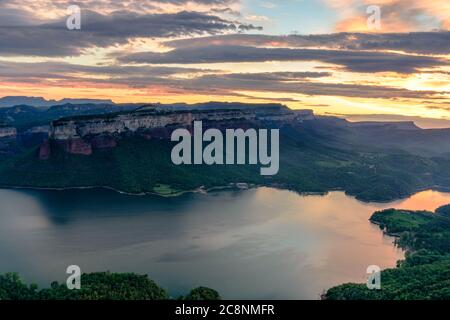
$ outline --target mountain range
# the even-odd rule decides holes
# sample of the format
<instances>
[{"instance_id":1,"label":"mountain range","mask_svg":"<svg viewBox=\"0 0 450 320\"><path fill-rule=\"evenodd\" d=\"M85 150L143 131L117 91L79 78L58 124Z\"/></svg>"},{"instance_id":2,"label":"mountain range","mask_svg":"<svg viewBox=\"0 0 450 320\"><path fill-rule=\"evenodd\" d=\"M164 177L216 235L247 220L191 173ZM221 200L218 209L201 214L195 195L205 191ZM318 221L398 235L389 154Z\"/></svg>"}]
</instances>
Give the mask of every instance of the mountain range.
<instances>
[{"instance_id":1,"label":"mountain range","mask_svg":"<svg viewBox=\"0 0 450 320\"><path fill-rule=\"evenodd\" d=\"M0 98L0 107L10 107L18 105L26 105L36 107L49 107L55 105L60 105L69 103L74 104L85 104L89 103L94 104L114 104L112 100L108 99L72 99L66 98L59 100L48 100L42 97L14 96L7 96Z\"/></svg>"}]
</instances>

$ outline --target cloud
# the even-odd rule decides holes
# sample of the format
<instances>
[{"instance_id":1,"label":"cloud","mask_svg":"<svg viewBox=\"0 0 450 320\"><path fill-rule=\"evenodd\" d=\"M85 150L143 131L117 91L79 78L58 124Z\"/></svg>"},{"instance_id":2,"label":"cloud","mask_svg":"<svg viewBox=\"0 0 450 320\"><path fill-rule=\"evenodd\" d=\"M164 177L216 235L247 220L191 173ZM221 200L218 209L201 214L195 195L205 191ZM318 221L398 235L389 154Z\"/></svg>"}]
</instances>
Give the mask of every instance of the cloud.
<instances>
[{"instance_id":1,"label":"cloud","mask_svg":"<svg viewBox=\"0 0 450 320\"><path fill-rule=\"evenodd\" d=\"M239 73L227 74L226 77L233 79L245 80L268 81L293 81L301 79L316 78L327 77L333 74L329 72L266 72L264 73Z\"/></svg>"},{"instance_id":2,"label":"cloud","mask_svg":"<svg viewBox=\"0 0 450 320\"><path fill-rule=\"evenodd\" d=\"M183 11L172 14L151 14L141 15L128 11L116 12L111 15L102 15L92 11L87 11L83 16L83 21L80 33L86 32L94 36L98 36L118 38L149 37L167 38L200 34L215 34L230 31L249 30L259 28L252 25L247 25L223 19L217 16L203 14L203 13ZM58 21L41 25L45 29L58 29L65 28L65 19Z\"/></svg>"},{"instance_id":3,"label":"cloud","mask_svg":"<svg viewBox=\"0 0 450 320\"><path fill-rule=\"evenodd\" d=\"M106 76L112 79L122 78L126 79L131 76L138 77L146 77L150 79L175 75L189 74L194 73L199 74L213 72L204 69L173 67L130 66L112 65L92 66L75 64L71 64L63 62L48 62L30 63L3 61L0 60L0 79L7 81L22 81L23 78L31 79L34 81L53 79L69 79L81 81L87 77L93 78Z\"/></svg>"},{"instance_id":4,"label":"cloud","mask_svg":"<svg viewBox=\"0 0 450 320\"><path fill-rule=\"evenodd\" d=\"M190 90L200 92L203 90L210 93L225 94L235 91L248 91L271 92L291 93L314 96L333 96L389 99L396 98L407 98L418 99L428 97L433 97L438 92L430 91L413 91L405 89L382 86L334 83L326 83L306 81L300 81L290 82L267 80L256 80L238 79L233 74L227 75L205 75L188 81L178 82L177 86L186 90Z\"/></svg>"},{"instance_id":5,"label":"cloud","mask_svg":"<svg viewBox=\"0 0 450 320\"><path fill-rule=\"evenodd\" d=\"M195 12L180 12L172 14L152 14L140 15L130 12L117 12L107 16L90 11L83 14L81 30L67 30L64 19L31 26L0 26L0 55L63 56L73 56L81 54L85 49L93 47L106 47L114 45L127 43L129 39L139 37L162 38L223 33L257 29L257 27L223 19L219 17Z\"/></svg>"},{"instance_id":6,"label":"cloud","mask_svg":"<svg viewBox=\"0 0 450 320\"><path fill-rule=\"evenodd\" d=\"M40 20L36 18L29 12L17 9L11 8L0 8L0 26L7 26L11 27L18 26L27 26L39 24Z\"/></svg>"},{"instance_id":7,"label":"cloud","mask_svg":"<svg viewBox=\"0 0 450 320\"><path fill-rule=\"evenodd\" d=\"M369 5L378 5L381 9L381 30L375 30L378 32L390 32L394 30L401 32L424 30L443 29L448 28L450 17L450 4L448 0L410 0L406 1L402 0L381 0L377 1L369 0L325 0L325 2L339 14L340 18L335 27L336 31L348 31L352 32L359 31L371 31L367 25L367 15L366 10Z\"/></svg>"},{"instance_id":8,"label":"cloud","mask_svg":"<svg viewBox=\"0 0 450 320\"><path fill-rule=\"evenodd\" d=\"M16 9L31 13L37 18L45 19L62 17L67 15L67 7L72 4L78 5L83 10L91 10L106 15L112 14L117 11L126 11L143 14L175 13L181 11L193 11L207 13L214 12L218 13L222 10L236 8L240 1L238 0L79 0L71 2L60 0L2 0L0 3L0 9Z\"/></svg>"},{"instance_id":9,"label":"cloud","mask_svg":"<svg viewBox=\"0 0 450 320\"><path fill-rule=\"evenodd\" d=\"M250 46L267 47L314 48L318 47L322 48L348 50L390 50L401 51L409 53L430 54L450 54L450 31L437 31L433 32L391 33L386 34L360 33L340 33L309 35L295 35L281 36L241 34L214 36L182 40L166 41L165 45L172 48L182 48L224 45Z\"/></svg>"},{"instance_id":10,"label":"cloud","mask_svg":"<svg viewBox=\"0 0 450 320\"><path fill-rule=\"evenodd\" d=\"M343 67L348 71L368 73L377 72L385 72L412 73L416 72L421 68L430 68L444 65L448 65L448 61L439 58L391 53L381 52L329 50L317 49L266 48L243 46L227 46L194 47L175 49L165 53L156 53L152 52L136 53L119 58L120 61L125 62L163 64L191 64L206 63L249 62L282 61L318 61L338 65Z\"/></svg>"},{"instance_id":11,"label":"cloud","mask_svg":"<svg viewBox=\"0 0 450 320\"><path fill-rule=\"evenodd\" d=\"M307 35L267 35L242 33L251 30L259 31L260 27L240 22L262 21L266 19L252 9L242 10L244 4L239 0L79 0L74 2L82 8L82 28L79 32L66 30L67 7L69 3L63 0L0 0L0 56L9 56L0 60L0 80L5 92L12 89L26 92L31 86L51 92L58 92L58 87L63 87L101 92L101 88L119 88L126 92L130 88L137 88L148 96L152 94L222 95L240 97L244 99L262 99L297 102L305 96L325 96L387 99L394 104L416 99L431 102L423 105L433 107L439 99L448 98L448 93L438 92L446 89L450 50L450 31L395 33L367 33L347 32ZM422 0L411 0L411 9L397 0L381 0L383 26L395 30L421 30L423 23L445 28L448 23L448 0L437 0L442 7L441 13L436 6ZM340 17L337 28L344 31L353 30L353 25L364 24L367 17L365 9L370 0L332 0ZM160 48L168 48L168 52L135 52L141 37L146 46L137 48L143 51L154 45ZM38 56L39 63L21 63L22 57L15 60L15 56ZM263 63L234 65L241 62L263 62L280 61L256 72ZM311 62L311 71L300 69L305 63L286 63L292 61ZM310 106L326 107L331 99L326 99L326 105L319 101ZM87 50L98 47L105 48L117 45L113 50ZM269 15L275 24L283 16ZM68 61L83 61L83 65L55 61ZM410 90L406 88L432 88L428 91ZM396 72L402 75L375 74L380 72ZM108 65L93 65L97 61L107 61ZM208 64L229 63L225 66L215 65L208 69ZM80 56L75 59L59 59L68 56ZM424 21L416 22L421 13ZM203 64L201 69L190 64ZM393 29L395 18L399 23ZM447 105L438 105L444 111ZM366 73L356 75L348 72Z\"/></svg>"},{"instance_id":12,"label":"cloud","mask_svg":"<svg viewBox=\"0 0 450 320\"><path fill-rule=\"evenodd\" d=\"M87 66L53 62L31 63L15 63L0 61L0 80L9 83L31 83L35 85L65 86L78 87L84 86L95 87L106 85L110 87L119 86L124 86L132 88L150 88L154 87L163 88L167 92L190 94L224 95L235 96L244 91L251 92L270 92L316 96L333 96L392 99L396 98L427 99L432 99L440 93L432 91L413 91L405 89L382 86L315 82L310 80L328 75L328 73L316 72L286 72L264 73L231 73L225 74L210 70L202 70L191 68L143 66ZM179 77L183 74L194 75L190 77Z\"/></svg>"}]
</instances>

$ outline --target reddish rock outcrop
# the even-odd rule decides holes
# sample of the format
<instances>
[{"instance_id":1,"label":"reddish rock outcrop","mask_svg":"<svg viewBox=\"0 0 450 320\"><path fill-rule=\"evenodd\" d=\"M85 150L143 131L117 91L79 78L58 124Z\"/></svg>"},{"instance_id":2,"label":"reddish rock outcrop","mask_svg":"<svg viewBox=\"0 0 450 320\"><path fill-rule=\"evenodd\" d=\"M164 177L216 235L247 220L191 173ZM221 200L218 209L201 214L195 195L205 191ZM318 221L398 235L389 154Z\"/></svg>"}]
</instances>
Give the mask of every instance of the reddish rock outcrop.
<instances>
[{"instance_id":1,"label":"reddish rock outcrop","mask_svg":"<svg viewBox=\"0 0 450 320\"><path fill-rule=\"evenodd\" d=\"M108 149L116 147L118 139L135 135L148 139L170 139L172 131L179 128L184 128L192 132L193 121L203 121L203 129L213 128L224 130L231 128L240 128L245 129L258 127L265 123L276 126L280 126L286 123L297 122L313 118L313 113L309 110L293 111L280 105L263 108L224 109L198 110L193 109L179 110L158 110L154 108L141 108L128 112L111 113L111 114L74 117L70 117L53 121L50 126L49 135L51 141L62 148L65 152L73 154L91 155L94 149ZM48 141L40 147L39 157L46 160L50 155L50 146Z\"/></svg>"},{"instance_id":2,"label":"reddish rock outcrop","mask_svg":"<svg viewBox=\"0 0 450 320\"><path fill-rule=\"evenodd\" d=\"M51 149L49 140L45 140L41 145L39 149L38 155L40 160L48 160L51 154Z\"/></svg>"},{"instance_id":3,"label":"reddish rock outcrop","mask_svg":"<svg viewBox=\"0 0 450 320\"><path fill-rule=\"evenodd\" d=\"M92 147L90 143L88 143L81 139L72 139L66 141L65 146L66 152L73 154L87 155L91 155L92 153Z\"/></svg>"},{"instance_id":4,"label":"reddish rock outcrop","mask_svg":"<svg viewBox=\"0 0 450 320\"><path fill-rule=\"evenodd\" d=\"M98 136L94 137L91 141L92 148L95 149L104 149L113 148L117 146L117 142L113 137L104 135L102 136Z\"/></svg>"},{"instance_id":5,"label":"reddish rock outcrop","mask_svg":"<svg viewBox=\"0 0 450 320\"><path fill-rule=\"evenodd\" d=\"M155 139L170 139L173 129L173 128L164 127L162 128L158 128L146 130L139 133L140 136L148 140Z\"/></svg>"}]
</instances>

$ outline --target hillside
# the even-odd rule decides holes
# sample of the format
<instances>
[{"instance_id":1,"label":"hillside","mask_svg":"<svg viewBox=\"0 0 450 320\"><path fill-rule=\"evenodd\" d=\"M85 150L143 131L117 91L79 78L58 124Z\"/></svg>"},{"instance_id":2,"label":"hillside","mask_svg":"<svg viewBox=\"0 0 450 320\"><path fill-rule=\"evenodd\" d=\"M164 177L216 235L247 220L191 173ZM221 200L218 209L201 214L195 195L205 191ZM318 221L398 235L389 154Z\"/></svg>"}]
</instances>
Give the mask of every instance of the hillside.
<instances>
[{"instance_id":1,"label":"hillside","mask_svg":"<svg viewBox=\"0 0 450 320\"><path fill-rule=\"evenodd\" d=\"M159 106L144 106L130 110L123 109L119 112L108 112L110 106L99 105L85 106L56 106L50 108L44 113L58 118L46 127L36 127L23 131L12 126L3 127L5 138L0 138L0 186L11 187L50 188L107 187L133 194L150 193L173 195L202 188L222 187L237 183L271 186L289 189L299 192L325 192L338 189L365 201L387 201L408 196L420 190L431 188L450 188L450 132L446 130L423 130L410 123L350 123L339 118L314 116L310 110L291 110L281 105L260 105L220 104L212 103L179 110L183 106L176 106L175 110ZM191 128L193 121L202 120L205 127L222 129L229 128L280 128L280 169L278 175L262 178L257 165L225 165L221 166L191 165L173 166L170 156L173 144L170 140L171 132L178 127ZM43 112L30 107L14 107L18 115ZM22 118L16 115L14 124L18 125L32 118L26 117ZM103 113L94 113L103 107Z\"/></svg>"},{"instance_id":2,"label":"hillside","mask_svg":"<svg viewBox=\"0 0 450 320\"><path fill-rule=\"evenodd\" d=\"M42 188L59 188L97 186L105 186L131 193L158 192L159 185L165 185L178 192L194 190L202 186L206 188L225 186L231 183L243 182L260 185L275 186L294 190L300 192L324 192L336 189L342 189L362 200L370 200L385 201L407 196L419 190L432 187L437 184L448 183L442 172L450 172L450 161L443 159L429 159L411 155L403 152L391 153L352 151L345 151L327 146L321 136L314 136L297 128L286 127L281 130L280 147L280 171L276 176L264 177L259 174L259 166L241 165L208 166L204 165L188 166L176 166L171 163L170 154L173 144L169 141L162 139L147 139L139 136L125 137L119 140L116 147L105 149L94 149L92 154L88 156L68 153L55 142L51 142L52 155L48 160L39 160L37 147L21 155L4 161L0 165L0 185L5 186L37 187Z\"/></svg>"}]
</instances>

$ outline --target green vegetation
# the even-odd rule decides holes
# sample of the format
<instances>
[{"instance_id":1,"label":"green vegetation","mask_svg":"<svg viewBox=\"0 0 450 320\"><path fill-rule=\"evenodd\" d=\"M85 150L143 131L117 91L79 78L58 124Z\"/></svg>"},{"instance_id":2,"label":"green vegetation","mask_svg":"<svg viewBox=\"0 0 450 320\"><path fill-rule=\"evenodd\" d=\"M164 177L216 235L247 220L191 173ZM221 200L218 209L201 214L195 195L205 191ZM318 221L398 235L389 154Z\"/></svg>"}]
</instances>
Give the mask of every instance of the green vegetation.
<instances>
[{"instance_id":1,"label":"green vegetation","mask_svg":"<svg viewBox=\"0 0 450 320\"><path fill-rule=\"evenodd\" d=\"M218 292L212 289L204 287L200 287L192 290L191 291L187 296L182 299L186 300L221 300L221 298Z\"/></svg>"},{"instance_id":2,"label":"green vegetation","mask_svg":"<svg viewBox=\"0 0 450 320\"><path fill-rule=\"evenodd\" d=\"M81 290L69 290L66 285L53 282L49 288L39 290L36 284L26 285L16 273L8 273L0 276L0 300L165 300L170 299L166 291L157 285L145 275L139 275L132 273L119 273L102 272L98 273L83 274L81 278ZM220 296L216 291L202 286L191 291L188 295L179 298L186 300L221 300Z\"/></svg>"},{"instance_id":3,"label":"green vegetation","mask_svg":"<svg viewBox=\"0 0 450 320\"><path fill-rule=\"evenodd\" d=\"M158 194L164 196L175 196L180 194L184 191L180 190L178 190L173 188L169 185L163 184L159 184L154 187L153 186L153 191Z\"/></svg>"},{"instance_id":4,"label":"green vegetation","mask_svg":"<svg viewBox=\"0 0 450 320\"><path fill-rule=\"evenodd\" d=\"M385 270L381 272L382 290L368 290L365 284L345 284L329 289L324 296L325 299L338 300L357 300L361 299L382 300L450 299L450 218L442 213L448 213L450 206L445 206L436 210L436 213L421 211L410 211L389 209L384 211L373 213L371 221L378 224L385 232L398 235L396 242L399 246L407 250L405 260L398 262L397 268Z\"/></svg>"},{"instance_id":5,"label":"green vegetation","mask_svg":"<svg viewBox=\"0 0 450 320\"><path fill-rule=\"evenodd\" d=\"M335 143L330 144L332 138L297 127L285 127L281 130L280 145L280 171L276 176L260 176L260 165L233 165L211 166L204 165L180 166L173 165L170 156L173 145L170 141L157 139L147 140L137 136L120 138L116 148L95 151L89 156L67 154L53 142L51 146L52 152L50 160L38 160L36 149L30 150L18 156L0 162L0 186L13 186L47 188L94 187L108 187L130 193L158 193L165 196L175 195L203 187L207 189L241 182L256 185L274 186L301 192L314 192L323 193L330 190L341 189L363 201L387 201L408 196L420 190L438 185L450 185L445 172L450 172L450 160L442 158L426 158L399 151L381 151L377 149L370 151L354 148L347 150Z\"/></svg>"},{"instance_id":6,"label":"green vegetation","mask_svg":"<svg viewBox=\"0 0 450 320\"><path fill-rule=\"evenodd\" d=\"M394 235L400 235L404 232L413 232L418 230L429 222L434 219L433 214L427 211L414 211L389 209L381 212L377 212L373 214L370 220L374 223L379 224L381 229L386 231L387 234Z\"/></svg>"},{"instance_id":7,"label":"green vegetation","mask_svg":"<svg viewBox=\"0 0 450 320\"><path fill-rule=\"evenodd\" d=\"M447 206L443 206L437 209L436 212L437 213L439 214L450 218L450 205L445 205Z\"/></svg>"},{"instance_id":8,"label":"green vegetation","mask_svg":"<svg viewBox=\"0 0 450 320\"><path fill-rule=\"evenodd\" d=\"M245 181L247 177L260 180L258 167L234 166L173 166L170 156L172 146L170 142L161 140L147 140L137 137L121 139L118 147L107 150L97 150L91 156L73 155L65 152L56 145L52 145L52 157L46 161L38 160L35 149L19 157L0 163L0 184L4 186L16 186L53 188L99 186L107 186L119 190L131 193L149 193L160 192L164 195L169 193L193 190L201 186L210 187L227 185L235 181Z\"/></svg>"}]
</instances>

